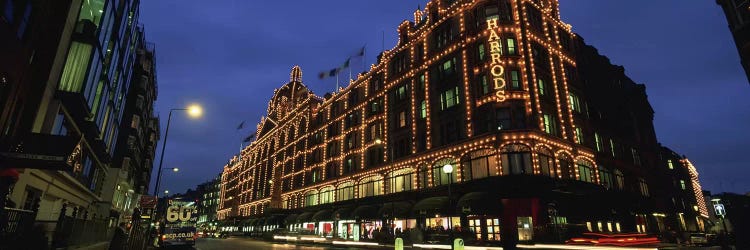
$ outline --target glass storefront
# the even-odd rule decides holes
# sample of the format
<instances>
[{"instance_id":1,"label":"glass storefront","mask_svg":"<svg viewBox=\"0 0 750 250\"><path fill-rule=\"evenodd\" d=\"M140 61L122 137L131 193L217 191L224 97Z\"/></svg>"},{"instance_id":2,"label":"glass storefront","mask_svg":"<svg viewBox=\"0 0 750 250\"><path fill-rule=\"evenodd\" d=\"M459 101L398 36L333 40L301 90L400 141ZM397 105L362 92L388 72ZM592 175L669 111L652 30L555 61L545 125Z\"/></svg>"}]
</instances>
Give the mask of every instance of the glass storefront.
<instances>
[{"instance_id":1,"label":"glass storefront","mask_svg":"<svg viewBox=\"0 0 750 250\"><path fill-rule=\"evenodd\" d=\"M318 223L318 227L316 231L316 234L319 235L326 237L332 237L333 235L333 221L323 221Z\"/></svg>"},{"instance_id":2,"label":"glass storefront","mask_svg":"<svg viewBox=\"0 0 750 250\"><path fill-rule=\"evenodd\" d=\"M533 236L533 224L532 217L517 217L518 231L518 236L520 241L528 241L532 240Z\"/></svg>"},{"instance_id":3,"label":"glass storefront","mask_svg":"<svg viewBox=\"0 0 750 250\"><path fill-rule=\"evenodd\" d=\"M426 225L428 229L437 230L448 230L454 228L460 227L460 217L436 217L432 218L427 218L426 221Z\"/></svg>"}]
</instances>

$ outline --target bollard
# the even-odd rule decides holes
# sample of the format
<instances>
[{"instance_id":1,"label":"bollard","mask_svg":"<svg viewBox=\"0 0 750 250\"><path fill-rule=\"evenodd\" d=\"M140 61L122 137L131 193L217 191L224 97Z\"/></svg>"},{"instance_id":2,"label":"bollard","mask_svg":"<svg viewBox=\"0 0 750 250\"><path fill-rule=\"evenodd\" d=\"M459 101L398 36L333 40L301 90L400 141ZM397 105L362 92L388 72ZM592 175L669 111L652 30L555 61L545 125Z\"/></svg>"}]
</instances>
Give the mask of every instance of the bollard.
<instances>
[{"instance_id":1,"label":"bollard","mask_svg":"<svg viewBox=\"0 0 750 250\"><path fill-rule=\"evenodd\" d=\"M404 248L404 246L403 239L399 237L395 239L395 248L393 249L398 250L403 250Z\"/></svg>"},{"instance_id":2,"label":"bollard","mask_svg":"<svg viewBox=\"0 0 750 250\"><path fill-rule=\"evenodd\" d=\"M460 238L456 238L453 242L452 250L464 250L464 240Z\"/></svg>"}]
</instances>

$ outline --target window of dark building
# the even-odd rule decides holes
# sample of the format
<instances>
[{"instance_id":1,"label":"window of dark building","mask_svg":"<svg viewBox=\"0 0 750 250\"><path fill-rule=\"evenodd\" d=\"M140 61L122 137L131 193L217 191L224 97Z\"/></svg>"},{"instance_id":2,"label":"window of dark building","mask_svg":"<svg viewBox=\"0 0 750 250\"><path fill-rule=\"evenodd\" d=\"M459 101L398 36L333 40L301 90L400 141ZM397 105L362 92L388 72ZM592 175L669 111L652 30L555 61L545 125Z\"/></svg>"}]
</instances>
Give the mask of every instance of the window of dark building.
<instances>
[{"instance_id":1,"label":"window of dark building","mask_svg":"<svg viewBox=\"0 0 750 250\"><path fill-rule=\"evenodd\" d=\"M442 145L448 144L452 142L458 141L461 137L461 124L460 120L447 119L440 126L441 137L441 141Z\"/></svg>"},{"instance_id":2,"label":"window of dark building","mask_svg":"<svg viewBox=\"0 0 750 250\"><path fill-rule=\"evenodd\" d=\"M532 28L533 28L538 32L543 32L543 24L542 15L540 11L528 3L526 6L528 20Z\"/></svg>"},{"instance_id":3,"label":"window of dark building","mask_svg":"<svg viewBox=\"0 0 750 250\"><path fill-rule=\"evenodd\" d=\"M427 111L426 102L425 100L422 100L420 104L419 111L419 116L421 119L425 119L427 115Z\"/></svg>"},{"instance_id":4,"label":"window of dark building","mask_svg":"<svg viewBox=\"0 0 750 250\"><path fill-rule=\"evenodd\" d=\"M353 149L358 148L359 144L359 131L354 131L350 133L345 137L344 147L346 151Z\"/></svg>"},{"instance_id":5,"label":"window of dark building","mask_svg":"<svg viewBox=\"0 0 750 250\"><path fill-rule=\"evenodd\" d=\"M419 130L417 136L417 149L418 151L422 151L426 150L427 139L426 132L425 130Z\"/></svg>"},{"instance_id":6,"label":"window of dark building","mask_svg":"<svg viewBox=\"0 0 750 250\"><path fill-rule=\"evenodd\" d=\"M309 157L309 162L315 164L313 163L318 163L322 161L322 150L321 148L317 148L313 150Z\"/></svg>"},{"instance_id":7,"label":"window of dark building","mask_svg":"<svg viewBox=\"0 0 750 250\"><path fill-rule=\"evenodd\" d=\"M535 43L532 46L532 55L534 62L535 66L547 69L549 68L549 57L546 50L540 45Z\"/></svg>"},{"instance_id":8,"label":"window of dark building","mask_svg":"<svg viewBox=\"0 0 750 250\"><path fill-rule=\"evenodd\" d=\"M380 75L379 75L375 77L370 81L369 92L369 94L372 95L378 93L383 87L383 80L382 80Z\"/></svg>"},{"instance_id":9,"label":"window of dark building","mask_svg":"<svg viewBox=\"0 0 750 250\"><path fill-rule=\"evenodd\" d=\"M510 35L507 35L499 41L501 47L500 49L502 54L511 56L518 55L518 53L516 39Z\"/></svg>"},{"instance_id":10,"label":"window of dark building","mask_svg":"<svg viewBox=\"0 0 750 250\"><path fill-rule=\"evenodd\" d=\"M440 25L440 26L437 30L433 32L434 45L436 49L440 49L451 43L457 36L458 30L453 26L455 26L452 21L453 20L449 20Z\"/></svg>"},{"instance_id":11,"label":"window of dark building","mask_svg":"<svg viewBox=\"0 0 750 250\"><path fill-rule=\"evenodd\" d=\"M407 114L405 110L401 110L403 111L400 111L395 114L394 121L395 128L399 129L400 128L406 128L408 124L408 119Z\"/></svg>"},{"instance_id":12,"label":"window of dark building","mask_svg":"<svg viewBox=\"0 0 750 250\"><path fill-rule=\"evenodd\" d=\"M409 57L408 51L405 51L400 53L392 58L390 65L390 71L394 73L394 74L398 74L403 72L407 70L409 66L408 55Z\"/></svg>"},{"instance_id":13,"label":"window of dark building","mask_svg":"<svg viewBox=\"0 0 750 250\"><path fill-rule=\"evenodd\" d=\"M453 76L457 71L457 58L455 57L451 57L439 64L437 68L434 72L436 72L435 77L438 81Z\"/></svg>"},{"instance_id":14,"label":"window of dark building","mask_svg":"<svg viewBox=\"0 0 750 250\"><path fill-rule=\"evenodd\" d=\"M383 125L382 121L378 121L370 124L367 129L368 129L366 133L366 141L369 142L378 139L383 139L382 135L383 131Z\"/></svg>"},{"instance_id":15,"label":"window of dark building","mask_svg":"<svg viewBox=\"0 0 750 250\"><path fill-rule=\"evenodd\" d=\"M441 110L446 110L453 107L458 105L460 102L460 92L458 86L453 87L455 88L450 88L441 93L440 98L441 106Z\"/></svg>"},{"instance_id":16,"label":"window of dark building","mask_svg":"<svg viewBox=\"0 0 750 250\"><path fill-rule=\"evenodd\" d=\"M327 144L326 153L327 158L335 157L339 155L340 153L340 146L338 141L334 141Z\"/></svg>"},{"instance_id":17,"label":"window of dark building","mask_svg":"<svg viewBox=\"0 0 750 250\"><path fill-rule=\"evenodd\" d=\"M345 122L345 128L347 129L351 128L360 124L360 111L358 110L350 113L349 114L346 119Z\"/></svg>"},{"instance_id":18,"label":"window of dark building","mask_svg":"<svg viewBox=\"0 0 750 250\"><path fill-rule=\"evenodd\" d=\"M350 108L354 106L360 102L361 100L360 93L360 89L358 88L354 88L356 89L351 90L348 95L348 105Z\"/></svg>"},{"instance_id":19,"label":"window of dark building","mask_svg":"<svg viewBox=\"0 0 750 250\"><path fill-rule=\"evenodd\" d=\"M311 185L316 183L322 180L322 172L320 168L314 168L308 173L307 174L307 178L306 183L307 185Z\"/></svg>"},{"instance_id":20,"label":"window of dark building","mask_svg":"<svg viewBox=\"0 0 750 250\"><path fill-rule=\"evenodd\" d=\"M353 173L359 169L359 157L355 154L356 155L351 155L345 158L343 167L343 171L342 175L345 175Z\"/></svg>"},{"instance_id":21,"label":"window of dark building","mask_svg":"<svg viewBox=\"0 0 750 250\"><path fill-rule=\"evenodd\" d=\"M381 164L384 162L384 151L383 147L379 146L375 146L377 147L372 147L368 149L365 156L366 162L365 168L372 168Z\"/></svg>"},{"instance_id":22,"label":"window of dark building","mask_svg":"<svg viewBox=\"0 0 750 250\"><path fill-rule=\"evenodd\" d=\"M415 60L418 62L420 62L423 60L424 54L424 48L422 44L420 43L419 42L416 46L416 56Z\"/></svg>"},{"instance_id":23,"label":"window of dark building","mask_svg":"<svg viewBox=\"0 0 750 250\"><path fill-rule=\"evenodd\" d=\"M327 134L328 138L332 138L339 135L341 130L341 122L339 121L338 121L331 123L328 127Z\"/></svg>"},{"instance_id":24,"label":"window of dark building","mask_svg":"<svg viewBox=\"0 0 750 250\"><path fill-rule=\"evenodd\" d=\"M557 137L558 133L558 129L557 122L556 118L552 115L548 113L544 113L546 114L543 114L543 119L544 131L549 134L556 135Z\"/></svg>"},{"instance_id":25,"label":"window of dark building","mask_svg":"<svg viewBox=\"0 0 750 250\"><path fill-rule=\"evenodd\" d=\"M370 115L370 116L382 113L384 109L383 104L383 100L382 98L378 98L369 103L368 111L368 115Z\"/></svg>"},{"instance_id":26,"label":"window of dark building","mask_svg":"<svg viewBox=\"0 0 750 250\"><path fill-rule=\"evenodd\" d=\"M408 87L406 84L402 84L394 89L394 94L396 102L399 103L404 101L407 100L408 96Z\"/></svg>"},{"instance_id":27,"label":"window of dark building","mask_svg":"<svg viewBox=\"0 0 750 250\"><path fill-rule=\"evenodd\" d=\"M481 97L490 94L492 89L494 89L494 86L491 86L489 79L486 74L480 74L476 79L475 87L476 89L476 95L477 97Z\"/></svg>"},{"instance_id":28,"label":"window of dark building","mask_svg":"<svg viewBox=\"0 0 750 250\"><path fill-rule=\"evenodd\" d=\"M487 58L487 50L485 44L482 42L478 42L476 46L476 58L478 62L482 62L486 60Z\"/></svg>"},{"instance_id":29,"label":"window of dark building","mask_svg":"<svg viewBox=\"0 0 750 250\"><path fill-rule=\"evenodd\" d=\"M510 90L518 91L522 90L521 77L520 71L515 69L514 69L507 71L508 77L510 80L510 84L508 84Z\"/></svg>"},{"instance_id":30,"label":"window of dark building","mask_svg":"<svg viewBox=\"0 0 750 250\"><path fill-rule=\"evenodd\" d=\"M407 138L401 138L396 141L392 152L394 154L389 157L400 158L409 155L410 155L411 151L410 150L410 146L411 144L409 139Z\"/></svg>"},{"instance_id":31,"label":"window of dark building","mask_svg":"<svg viewBox=\"0 0 750 250\"><path fill-rule=\"evenodd\" d=\"M335 161L333 162L329 162L326 166L325 177L326 175L325 179L330 179L335 178L339 176L339 167L337 162Z\"/></svg>"}]
</instances>

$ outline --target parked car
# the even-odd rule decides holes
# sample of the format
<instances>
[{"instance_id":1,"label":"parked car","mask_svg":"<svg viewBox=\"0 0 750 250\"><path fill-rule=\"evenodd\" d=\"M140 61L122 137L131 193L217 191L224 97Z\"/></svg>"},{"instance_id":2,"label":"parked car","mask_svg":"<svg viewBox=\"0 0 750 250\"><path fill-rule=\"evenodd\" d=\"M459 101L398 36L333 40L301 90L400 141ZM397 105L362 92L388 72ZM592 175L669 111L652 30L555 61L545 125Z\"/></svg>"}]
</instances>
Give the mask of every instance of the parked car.
<instances>
[{"instance_id":1,"label":"parked car","mask_svg":"<svg viewBox=\"0 0 750 250\"><path fill-rule=\"evenodd\" d=\"M701 245L699 246L711 245L715 243L716 239L715 235L711 234L701 233L691 233L690 236L690 243L694 245Z\"/></svg>"}]
</instances>

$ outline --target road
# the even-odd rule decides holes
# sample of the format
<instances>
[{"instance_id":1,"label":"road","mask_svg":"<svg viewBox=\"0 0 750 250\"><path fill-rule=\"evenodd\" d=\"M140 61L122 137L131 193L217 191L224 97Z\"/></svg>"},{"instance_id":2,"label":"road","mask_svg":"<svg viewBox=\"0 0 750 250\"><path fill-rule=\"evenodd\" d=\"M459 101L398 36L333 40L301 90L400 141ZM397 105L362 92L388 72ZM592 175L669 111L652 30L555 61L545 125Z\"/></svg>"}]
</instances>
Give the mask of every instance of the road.
<instances>
[{"instance_id":1,"label":"road","mask_svg":"<svg viewBox=\"0 0 750 250\"><path fill-rule=\"evenodd\" d=\"M196 244L195 250L218 250L249 249L256 250L254 249L263 250L267 249L278 250L294 249L303 250L316 250L339 249L343 250L356 249L359 248L345 248L335 247L313 246L300 246L288 244L273 243L250 239L248 238L231 238L223 239L203 238L199 238Z\"/></svg>"},{"instance_id":2,"label":"road","mask_svg":"<svg viewBox=\"0 0 750 250\"><path fill-rule=\"evenodd\" d=\"M295 249L302 250L327 250L331 249L342 250L367 249L374 249L372 248L340 247L326 246L302 245L298 245L277 243L273 243L247 238L231 238L225 239L203 238L199 238L194 249L199 250L232 250L236 249L245 250L266 250L264 249L279 250ZM659 249L689 250L719 250L721 247L668 247ZM381 249L391 249L386 247L381 247Z\"/></svg>"}]
</instances>

